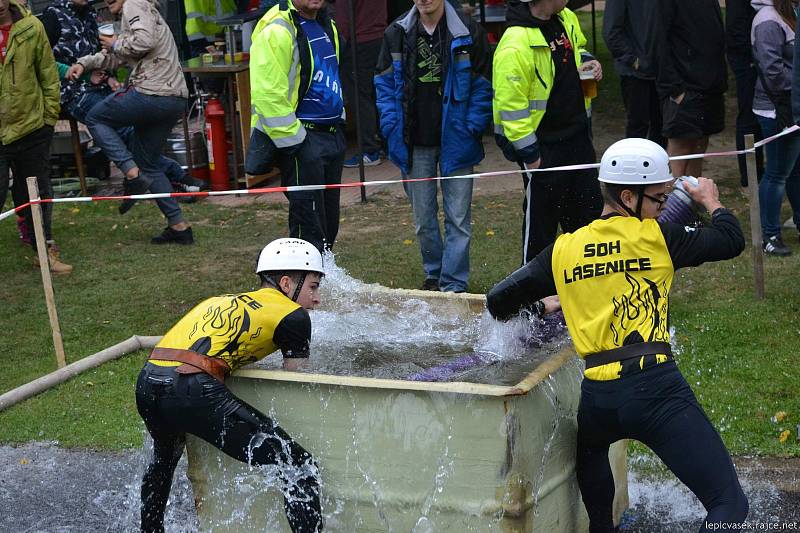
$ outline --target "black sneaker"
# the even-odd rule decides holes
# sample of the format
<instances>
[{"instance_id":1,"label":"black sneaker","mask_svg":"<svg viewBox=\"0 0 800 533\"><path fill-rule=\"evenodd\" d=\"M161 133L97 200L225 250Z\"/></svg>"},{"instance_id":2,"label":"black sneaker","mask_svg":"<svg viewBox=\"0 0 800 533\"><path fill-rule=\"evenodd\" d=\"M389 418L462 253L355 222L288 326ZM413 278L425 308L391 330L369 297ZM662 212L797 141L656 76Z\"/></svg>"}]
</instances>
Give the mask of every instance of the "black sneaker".
<instances>
[{"instance_id":1,"label":"black sneaker","mask_svg":"<svg viewBox=\"0 0 800 533\"><path fill-rule=\"evenodd\" d=\"M156 236L151 239L151 244L167 244L172 243L184 245L190 245L194 243L192 229L189 227L181 231L175 230L167 226L161 234Z\"/></svg>"},{"instance_id":2,"label":"black sneaker","mask_svg":"<svg viewBox=\"0 0 800 533\"><path fill-rule=\"evenodd\" d=\"M179 193L187 193L200 192L200 187L198 186L188 185L181 182L171 182L172 187L174 192ZM197 196L179 196L176 200L180 203L193 203L197 201Z\"/></svg>"},{"instance_id":3,"label":"black sneaker","mask_svg":"<svg viewBox=\"0 0 800 533\"><path fill-rule=\"evenodd\" d=\"M149 189L152 183L151 179L141 175L133 180L127 179L123 179L123 193L126 195L132 195L145 194ZM120 214L124 214L131 209L137 200L126 199L121 202L118 209Z\"/></svg>"},{"instance_id":4,"label":"black sneaker","mask_svg":"<svg viewBox=\"0 0 800 533\"><path fill-rule=\"evenodd\" d=\"M769 255L782 256L789 256L793 252L784 244L780 235L776 235L771 237L763 243L763 252Z\"/></svg>"},{"instance_id":5,"label":"black sneaker","mask_svg":"<svg viewBox=\"0 0 800 533\"><path fill-rule=\"evenodd\" d=\"M426 291L440 291L439 280L432 278L426 278L423 283L420 289Z\"/></svg>"},{"instance_id":6,"label":"black sneaker","mask_svg":"<svg viewBox=\"0 0 800 533\"><path fill-rule=\"evenodd\" d=\"M201 190L209 190L209 184L207 181L195 178L188 174L184 174L178 182L190 188L189 192L194 192L195 189L190 189L196 187L198 191Z\"/></svg>"}]
</instances>

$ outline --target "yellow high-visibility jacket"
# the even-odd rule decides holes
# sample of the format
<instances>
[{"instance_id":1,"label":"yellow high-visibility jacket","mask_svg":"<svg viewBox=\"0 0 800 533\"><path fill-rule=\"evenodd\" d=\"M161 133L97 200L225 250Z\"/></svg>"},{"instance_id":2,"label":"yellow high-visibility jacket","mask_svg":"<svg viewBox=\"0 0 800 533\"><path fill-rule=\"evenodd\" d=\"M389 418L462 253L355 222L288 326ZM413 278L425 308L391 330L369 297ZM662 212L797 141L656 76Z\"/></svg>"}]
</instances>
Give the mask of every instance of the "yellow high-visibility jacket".
<instances>
[{"instance_id":1,"label":"yellow high-visibility jacket","mask_svg":"<svg viewBox=\"0 0 800 533\"><path fill-rule=\"evenodd\" d=\"M186 13L186 19L185 28L188 40L192 41L197 40L204 40L213 41L215 37L223 32L223 28L214 22L215 18L236 13L236 3L232 0L219 0L221 10L217 14L216 4L216 0L184 0L184 5Z\"/></svg>"},{"instance_id":2,"label":"yellow high-visibility jacket","mask_svg":"<svg viewBox=\"0 0 800 533\"><path fill-rule=\"evenodd\" d=\"M555 67L547 41L539 28L511 26L504 33L495 52L493 62L493 118L495 126L495 133L506 137L518 152L538 142L536 131L544 116L555 76ZM574 12L566 8L556 15L561 21L575 50L576 67L580 66L583 56L588 55L585 37ZM584 98L585 106L588 114L591 104L591 99Z\"/></svg>"},{"instance_id":3,"label":"yellow high-visibility jacket","mask_svg":"<svg viewBox=\"0 0 800 533\"><path fill-rule=\"evenodd\" d=\"M295 114L302 95L308 90L314 68L313 57L306 35L296 20L296 7L289 1L287 9L283 10L277 5L271 8L259 21L254 29L250 54L250 76L252 111L251 127L268 135L278 149L290 148L303 142L307 132ZM335 24L324 10L320 10L316 18L334 44L338 62L340 53L338 34Z\"/></svg>"}]
</instances>

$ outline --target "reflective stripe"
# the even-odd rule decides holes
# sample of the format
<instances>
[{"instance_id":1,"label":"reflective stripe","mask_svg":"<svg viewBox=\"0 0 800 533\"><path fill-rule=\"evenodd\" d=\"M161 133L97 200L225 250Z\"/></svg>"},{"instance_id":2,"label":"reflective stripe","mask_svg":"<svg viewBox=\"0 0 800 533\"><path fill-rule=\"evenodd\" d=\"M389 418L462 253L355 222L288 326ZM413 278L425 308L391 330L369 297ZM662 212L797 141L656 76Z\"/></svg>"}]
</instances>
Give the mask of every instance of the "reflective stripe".
<instances>
[{"instance_id":1,"label":"reflective stripe","mask_svg":"<svg viewBox=\"0 0 800 533\"><path fill-rule=\"evenodd\" d=\"M300 128L296 134L286 137L276 139L272 138L273 141L276 147L281 148L289 147L294 146L301 143L305 140L306 136L306 130L301 124Z\"/></svg>"},{"instance_id":2,"label":"reflective stripe","mask_svg":"<svg viewBox=\"0 0 800 533\"><path fill-rule=\"evenodd\" d=\"M547 101L548 100L545 99L541 100L530 100L529 103L529 109L532 110L538 110L543 111L546 109L547 105Z\"/></svg>"},{"instance_id":3,"label":"reflective stripe","mask_svg":"<svg viewBox=\"0 0 800 533\"><path fill-rule=\"evenodd\" d=\"M538 141L537 137L535 133L531 131L531 133L520 139L512 142L512 144L516 150L520 150L532 145Z\"/></svg>"},{"instance_id":4,"label":"reflective stripe","mask_svg":"<svg viewBox=\"0 0 800 533\"><path fill-rule=\"evenodd\" d=\"M392 60L395 61L401 61L402 59L402 53L391 53Z\"/></svg>"},{"instance_id":5,"label":"reflective stripe","mask_svg":"<svg viewBox=\"0 0 800 533\"><path fill-rule=\"evenodd\" d=\"M494 128L494 133L497 134L501 135L505 135L503 126L501 124L497 123L495 123Z\"/></svg>"},{"instance_id":6,"label":"reflective stripe","mask_svg":"<svg viewBox=\"0 0 800 533\"><path fill-rule=\"evenodd\" d=\"M273 24L277 24L284 27L285 28L294 36L295 36L295 30L293 26L288 22L285 20L281 18L276 18L266 25L268 26Z\"/></svg>"},{"instance_id":7,"label":"reflective stripe","mask_svg":"<svg viewBox=\"0 0 800 533\"><path fill-rule=\"evenodd\" d=\"M298 120L294 112L287 115L279 117L266 117L259 115L259 121L263 123L266 127L271 128L277 128L289 126L293 124Z\"/></svg>"},{"instance_id":8,"label":"reflective stripe","mask_svg":"<svg viewBox=\"0 0 800 533\"><path fill-rule=\"evenodd\" d=\"M530 100L527 108L510 111L500 111L500 116L502 120L510 121L523 119L529 117L531 111L545 111L547 106L547 102L546 98L541 100Z\"/></svg>"},{"instance_id":9,"label":"reflective stripe","mask_svg":"<svg viewBox=\"0 0 800 533\"><path fill-rule=\"evenodd\" d=\"M456 62L470 61L470 56L467 52L467 54L460 54L456 56Z\"/></svg>"},{"instance_id":10,"label":"reflective stripe","mask_svg":"<svg viewBox=\"0 0 800 533\"><path fill-rule=\"evenodd\" d=\"M273 24L276 24L288 30L292 36L292 57L293 55L292 63L288 75L288 100L292 102L292 97L295 87L297 72L300 60L299 56L299 52L297 44L295 28L292 24L282 18L276 18L266 25L267 27Z\"/></svg>"},{"instance_id":11,"label":"reflective stripe","mask_svg":"<svg viewBox=\"0 0 800 533\"><path fill-rule=\"evenodd\" d=\"M293 39L293 58L289 73L288 74L288 92L287 99L291 102L293 97L299 64L300 63L299 50L296 39ZM298 95L299 98L299 92Z\"/></svg>"},{"instance_id":12,"label":"reflective stripe","mask_svg":"<svg viewBox=\"0 0 800 533\"><path fill-rule=\"evenodd\" d=\"M528 108L511 111L500 111L500 116L501 120L508 121L518 120L527 118L530 116L530 112Z\"/></svg>"},{"instance_id":13,"label":"reflective stripe","mask_svg":"<svg viewBox=\"0 0 800 533\"><path fill-rule=\"evenodd\" d=\"M200 12L191 12L186 14L187 19L199 18L203 19L206 17Z\"/></svg>"}]
</instances>

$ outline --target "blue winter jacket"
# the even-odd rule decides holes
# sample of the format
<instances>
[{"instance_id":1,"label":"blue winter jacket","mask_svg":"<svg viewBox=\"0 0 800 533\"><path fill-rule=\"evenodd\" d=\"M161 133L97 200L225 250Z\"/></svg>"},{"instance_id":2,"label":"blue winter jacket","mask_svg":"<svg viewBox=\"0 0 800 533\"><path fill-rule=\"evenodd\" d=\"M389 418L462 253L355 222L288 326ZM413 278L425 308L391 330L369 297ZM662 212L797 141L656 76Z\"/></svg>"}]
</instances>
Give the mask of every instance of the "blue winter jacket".
<instances>
[{"instance_id":1,"label":"blue winter jacket","mask_svg":"<svg viewBox=\"0 0 800 533\"><path fill-rule=\"evenodd\" d=\"M442 129L440 169L445 176L456 170L479 163L484 156L481 138L492 117L492 92L490 78L491 59L485 32L479 25L459 12L450 3L445 3L445 11L449 57L442 60L446 62L442 101ZM374 79L381 131L388 143L390 160L398 166L404 174L409 174L411 163L411 127L409 117L413 117L414 93L409 81L415 80L418 10L415 7L388 26L384 34L383 45Z\"/></svg>"}]
</instances>

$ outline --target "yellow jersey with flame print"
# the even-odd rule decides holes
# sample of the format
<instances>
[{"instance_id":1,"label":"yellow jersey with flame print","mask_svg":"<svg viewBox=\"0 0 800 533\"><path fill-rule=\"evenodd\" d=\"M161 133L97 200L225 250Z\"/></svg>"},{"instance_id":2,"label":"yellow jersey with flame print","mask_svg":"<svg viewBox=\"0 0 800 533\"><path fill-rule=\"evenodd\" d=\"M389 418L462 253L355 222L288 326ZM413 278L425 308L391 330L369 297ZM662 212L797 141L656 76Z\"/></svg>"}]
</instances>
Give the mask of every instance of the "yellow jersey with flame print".
<instances>
[{"instance_id":1,"label":"yellow jersey with flame print","mask_svg":"<svg viewBox=\"0 0 800 533\"><path fill-rule=\"evenodd\" d=\"M668 320L668 296L674 274L674 266L662 231L657 221L652 219L640 220L634 217L613 217L606 219L599 219L573 233L560 236L554 244L552 259L553 276L568 328L576 350L581 357L638 342L669 342ZM594 380L619 379L622 368L621 362L615 362L585 370L586 378ZM666 361L666 355L660 354L655 358L659 362Z\"/></svg>"},{"instance_id":2,"label":"yellow jersey with flame print","mask_svg":"<svg viewBox=\"0 0 800 533\"><path fill-rule=\"evenodd\" d=\"M156 347L189 350L212 357L223 359L230 367L231 371L264 358L279 348L274 339L276 330L285 317L302 308L275 288L263 288L252 292L218 296L206 299L187 313L164 336ZM151 360L155 364L162 366L176 366L182 363L166 361Z\"/></svg>"}]
</instances>

